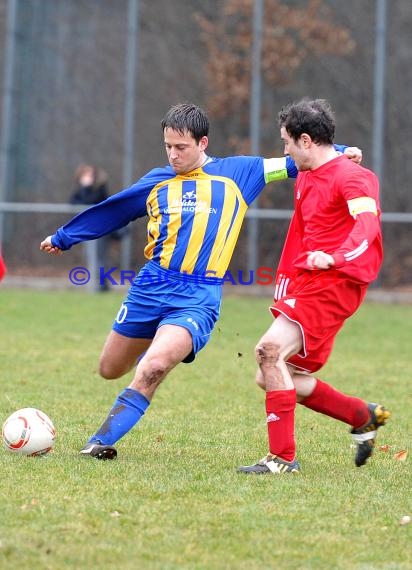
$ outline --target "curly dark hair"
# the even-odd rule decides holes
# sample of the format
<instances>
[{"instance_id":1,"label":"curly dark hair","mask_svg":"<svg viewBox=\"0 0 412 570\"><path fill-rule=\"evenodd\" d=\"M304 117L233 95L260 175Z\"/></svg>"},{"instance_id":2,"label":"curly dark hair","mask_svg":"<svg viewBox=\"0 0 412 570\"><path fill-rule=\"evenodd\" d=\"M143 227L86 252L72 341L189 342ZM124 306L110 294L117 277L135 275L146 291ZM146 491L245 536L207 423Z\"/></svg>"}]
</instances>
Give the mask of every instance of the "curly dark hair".
<instances>
[{"instance_id":1,"label":"curly dark hair","mask_svg":"<svg viewBox=\"0 0 412 570\"><path fill-rule=\"evenodd\" d=\"M322 144L333 144L335 133L335 119L334 114L328 102L323 99L310 100L306 98L298 102L292 103L282 108L278 115L279 126L284 127L293 140L297 141L303 133L308 134L315 143Z\"/></svg>"}]
</instances>

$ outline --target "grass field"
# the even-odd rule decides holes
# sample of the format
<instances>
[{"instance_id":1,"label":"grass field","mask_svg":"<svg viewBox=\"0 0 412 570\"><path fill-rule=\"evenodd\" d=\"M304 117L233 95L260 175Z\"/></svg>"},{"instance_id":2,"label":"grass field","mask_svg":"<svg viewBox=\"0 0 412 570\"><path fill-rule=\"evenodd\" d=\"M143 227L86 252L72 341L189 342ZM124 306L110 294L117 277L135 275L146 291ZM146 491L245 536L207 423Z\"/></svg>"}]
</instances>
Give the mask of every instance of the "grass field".
<instances>
[{"instance_id":1,"label":"grass field","mask_svg":"<svg viewBox=\"0 0 412 570\"><path fill-rule=\"evenodd\" d=\"M143 421L118 444L118 461L100 462L78 456L78 450L104 418L117 393L130 382L128 377L111 383L101 380L95 371L99 352L122 296L115 293L94 296L77 292L48 292L0 290L1 421L18 408L29 406L42 408L54 421L58 435L54 451L45 458L24 458L1 450L0 569L41 569L254 570L282 568L328 570L406 570L412 568L412 525L399 525L402 515L412 515L410 458L399 462L394 453L410 448L412 416L410 357L412 306L365 304L339 335L333 356L320 377L346 392L383 403L392 410L392 420L380 432L379 445L389 445L389 452L377 450L366 467L354 467L352 443L346 425L299 407L297 411L298 458L303 468L299 475L250 477L236 473L236 466L256 461L266 453L266 430L263 393L254 386L254 344L271 321L267 308L269 299L228 297L224 300L222 315L211 342L192 365L180 365L164 382Z\"/></svg>"}]
</instances>

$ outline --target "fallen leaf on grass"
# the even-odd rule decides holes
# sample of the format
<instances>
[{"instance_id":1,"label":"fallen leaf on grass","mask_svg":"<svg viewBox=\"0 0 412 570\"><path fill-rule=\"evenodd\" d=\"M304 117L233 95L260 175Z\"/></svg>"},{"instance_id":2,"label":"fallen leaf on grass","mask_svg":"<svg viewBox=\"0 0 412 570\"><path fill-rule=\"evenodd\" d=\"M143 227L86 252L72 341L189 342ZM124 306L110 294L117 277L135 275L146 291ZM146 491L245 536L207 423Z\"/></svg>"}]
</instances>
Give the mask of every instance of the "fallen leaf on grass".
<instances>
[{"instance_id":1,"label":"fallen leaf on grass","mask_svg":"<svg viewBox=\"0 0 412 570\"><path fill-rule=\"evenodd\" d=\"M21 510L26 510L32 506L35 506L39 504L39 500L34 498L32 498L29 504L24 504L20 506Z\"/></svg>"},{"instance_id":2,"label":"fallen leaf on grass","mask_svg":"<svg viewBox=\"0 0 412 570\"><path fill-rule=\"evenodd\" d=\"M383 452L387 452L389 451L391 446L387 444L384 444L379 446L379 450Z\"/></svg>"},{"instance_id":3,"label":"fallen leaf on grass","mask_svg":"<svg viewBox=\"0 0 412 570\"><path fill-rule=\"evenodd\" d=\"M394 459L400 461L406 461L407 455L408 455L408 451L406 450L402 450L400 451L395 453L394 455Z\"/></svg>"}]
</instances>

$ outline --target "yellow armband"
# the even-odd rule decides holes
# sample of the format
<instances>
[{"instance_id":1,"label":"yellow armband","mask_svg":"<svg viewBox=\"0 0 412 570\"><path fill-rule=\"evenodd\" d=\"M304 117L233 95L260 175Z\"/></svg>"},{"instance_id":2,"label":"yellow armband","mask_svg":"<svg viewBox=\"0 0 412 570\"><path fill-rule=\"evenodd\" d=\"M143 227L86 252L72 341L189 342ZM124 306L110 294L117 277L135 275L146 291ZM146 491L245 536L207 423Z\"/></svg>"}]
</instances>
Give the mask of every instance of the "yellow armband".
<instances>
[{"instance_id":1,"label":"yellow armband","mask_svg":"<svg viewBox=\"0 0 412 570\"><path fill-rule=\"evenodd\" d=\"M368 212L375 214L373 215L378 215L377 207L375 199L368 197L364 196L364 197L355 198L347 201L349 212L352 217L356 218L357 215Z\"/></svg>"}]
</instances>

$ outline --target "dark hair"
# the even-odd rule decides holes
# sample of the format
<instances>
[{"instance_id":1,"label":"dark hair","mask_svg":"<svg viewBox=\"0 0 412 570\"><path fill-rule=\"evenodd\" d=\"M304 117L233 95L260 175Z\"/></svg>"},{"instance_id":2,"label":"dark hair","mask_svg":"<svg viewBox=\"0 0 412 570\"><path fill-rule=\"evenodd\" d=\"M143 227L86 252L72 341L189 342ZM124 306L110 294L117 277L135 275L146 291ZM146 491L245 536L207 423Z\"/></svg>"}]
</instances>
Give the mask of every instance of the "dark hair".
<instances>
[{"instance_id":1,"label":"dark hair","mask_svg":"<svg viewBox=\"0 0 412 570\"><path fill-rule=\"evenodd\" d=\"M335 119L334 114L329 104L326 100L322 99L311 100L307 99L302 99L301 101L292 103L282 108L278 116L279 127L284 127L295 142L304 133L308 134L315 143L324 144L333 144L335 133Z\"/></svg>"},{"instance_id":2,"label":"dark hair","mask_svg":"<svg viewBox=\"0 0 412 570\"><path fill-rule=\"evenodd\" d=\"M166 128L170 128L183 134L185 132L189 132L198 143L201 138L208 135L209 129L209 120L205 111L196 105L187 103L183 103L171 107L166 114L161 123L162 131Z\"/></svg>"}]
</instances>

